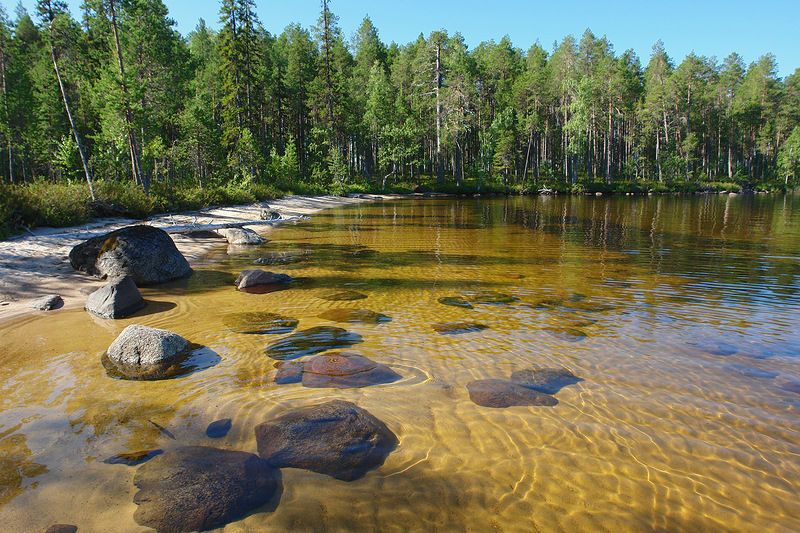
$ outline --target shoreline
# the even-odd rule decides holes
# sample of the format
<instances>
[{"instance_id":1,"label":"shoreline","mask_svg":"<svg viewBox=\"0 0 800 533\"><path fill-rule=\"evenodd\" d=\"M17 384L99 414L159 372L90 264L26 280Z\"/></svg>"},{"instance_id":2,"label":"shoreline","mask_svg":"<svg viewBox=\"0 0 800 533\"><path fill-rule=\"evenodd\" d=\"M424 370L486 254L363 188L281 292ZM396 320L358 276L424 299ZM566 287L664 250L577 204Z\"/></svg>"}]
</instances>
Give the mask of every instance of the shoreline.
<instances>
[{"instance_id":1,"label":"shoreline","mask_svg":"<svg viewBox=\"0 0 800 533\"><path fill-rule=\"evenodd\" d=\"M101 219L86 225L64 228L38 228L29 235L13 240L0 242L0 322L30 314L41 315L64 309L83 308L87 295L107 284L107 280L102 280L73 269L67 256L74 246L93 236L101 235L129 225L146 223L159 228L185 224L231 223L260 220L261 210L268 209L277 211L285 218L311 215L327 209L400 197L396 195L358 195L353 197L329 196L308 197L294 196L247 205L209 208L178 214L157 216L143 221L123 218ZM192 266L213 248L227 242L221 237L191 237L185 234L170 234L177 247ZM59 294L64 304L52 311L40 311L28 306L31 300L51 294ZM279 221L273 225L259 225L250 227L261 235L266 235L284 225Z\"/></svg>"}]
</instances>

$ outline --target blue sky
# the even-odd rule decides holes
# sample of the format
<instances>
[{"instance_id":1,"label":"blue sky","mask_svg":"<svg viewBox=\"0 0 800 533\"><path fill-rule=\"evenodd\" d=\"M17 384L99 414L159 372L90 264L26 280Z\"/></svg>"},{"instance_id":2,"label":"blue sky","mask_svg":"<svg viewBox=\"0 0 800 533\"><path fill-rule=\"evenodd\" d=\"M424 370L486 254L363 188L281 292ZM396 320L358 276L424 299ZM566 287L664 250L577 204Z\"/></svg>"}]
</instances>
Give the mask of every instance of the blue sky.
<instances>
[{"instance_id":1,"label":"blue sky","mask_svg":"<svg viewBox=\"0 0 800 533\"><path fill-rule=\"evenodd\" d=\"M791 74L800 66L800 41L797 37L800 24L800 0L760 0L756 2L736 0L605 0L570 0L538 2L520 0L492 2L469 0L375 0L368 2L348 0L330 0L329 7L339 18L339 25L348 39L360 25L365 15L369 15L384 42L403 44L413 41L420 33L427 35L433 30L445 29L450 33L461 32L470 48L490 39L498 41L507 33L516 47L526 50L537 40L549 51L554 43L570 33L578 39L588 27L597 36L606 36L618 54L631 47L646 66L653 44L659 39L663 40L667 52L677 65L691 51L703 56L715 56L719 62L735 50L748 64L769 51L776 56L781 77ZM258 14L263 25L272 33L279 34L289 24L295 22L308 29L315 24L320 12L320 0L256 0ZM172 18L176 20L181 34L187 35L202 17L210 27L218 28L219 2L190 0L165 0ZM17 0L1 0L12 19ZM78 18L81 0L68 0ZM32 14L36 0L24 0L24 4Z\"/></svg>"}]
</instances>

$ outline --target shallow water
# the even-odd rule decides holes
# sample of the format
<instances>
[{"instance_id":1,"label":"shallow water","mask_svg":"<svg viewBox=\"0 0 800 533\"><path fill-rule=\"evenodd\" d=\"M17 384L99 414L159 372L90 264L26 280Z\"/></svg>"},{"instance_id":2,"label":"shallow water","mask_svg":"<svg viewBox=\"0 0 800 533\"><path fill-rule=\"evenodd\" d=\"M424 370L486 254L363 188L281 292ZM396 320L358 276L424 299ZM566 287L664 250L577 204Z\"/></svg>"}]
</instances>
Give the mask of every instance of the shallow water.
<instances>
[{"instance_id":1,"label":"shallow water","mask_svg":"<svg viewBox=\"0 0 800 533\"><path fill-rule=\"evenodd\" d=\"M282 489L270 504L223 528L226 532L303 530L612 531L800 531L800 297L800 198L789 196L693 197L432 199L369 204L327 211L271 234L269 244L250 249L217 249L198 265L191 279L141 291L150 306L129 318L110 322L76 309L0 323L0 530L41 532L53 523L76 524L80 531L149 531L133 521L136 467L102 462L115 454L193 444L256 452L253 427L290 409L339 398L352 401L385 422L401 441L381 467L350 483L300 469L282 469ZM382 362L403 376L399 381L357 389L323 389L274 384L274 360L264 355L267 346L292 334L243 334L225 325L230 315L247 311L268 312L300 320L295 332L317 326L340 326L362 341L341 349ZM203 347L192 354L193 372L170 380L140 382L109 378L99 358L123 328L133 323L168 329ZM508 379L512 372L538 366L567 368L583 380L558 390L556 406L489 408L471 403L465 384L476 379ZM296 280L284 290L260 294L237 292L232 284L237 274L266 257L265 269L290 274ZM329 321L338 308L371 310L389 317L374 323ZM220 440L205 436L208 423L230 417L232 430ZM433 329L440 324L480 324L445 334ZM441 304L438 300L461 295L473 308ZM358 299L334 297L347 291L366 296Z\"/></svg>"}]
</instances>

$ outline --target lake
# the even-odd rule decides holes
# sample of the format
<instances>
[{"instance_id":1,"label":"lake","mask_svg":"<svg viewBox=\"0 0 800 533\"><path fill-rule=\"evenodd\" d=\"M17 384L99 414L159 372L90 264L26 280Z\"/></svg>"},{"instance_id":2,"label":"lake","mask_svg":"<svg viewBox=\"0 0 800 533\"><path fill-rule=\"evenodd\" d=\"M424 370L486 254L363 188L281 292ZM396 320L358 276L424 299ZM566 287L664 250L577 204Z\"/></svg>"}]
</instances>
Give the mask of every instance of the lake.
<instances>
[{"instance_id":1,"label":"lake","mask_svg":"<svg viewBox=\"0 0 800 533\"><path fill-rule=\"evenodd\" d=\"M76 524L80 531L149 531L133 521L136 466L103 462L117 454L195 444L256 453L254 427L291 409L338 399L351 401L383 421L400 442L381 465L351 483L299 468L281 469L281 488L270 503L226 527L225 531L348 530L415 531L799 531L800 515L800 197L791 195L696 196L435 198L381 202L331 210L270 233L268 244L248 248L219 246L198 263L189 279L141 290L149 306L126 320L103 320L78 309L32 315L0 323L0 527L4 531L43 531L53 523ZM275 384L275 359L264 354L270 344L317 325L343 327L360 341L340 350L374 359L402 376L397 381L358 388L309 388L299 383ZM156 382L110 378L100 358L111 343L131 323L172 330L197 345L184 375ZM565 370L577 377L553 393L557 405L496 408L474 404L466 385L477 380L509 380L513 372L544 368ZM260 294L237 292L233 283L239 271L257 267L294 277L286 289ZM298 325L272 334L245 334L231 319L242 312L267 312L297 319ZM208 438L207 425L227 417L233 422L223 438ZM369 310L386 316L371 323L341 310Z\"/></svg>"}]
</instances>

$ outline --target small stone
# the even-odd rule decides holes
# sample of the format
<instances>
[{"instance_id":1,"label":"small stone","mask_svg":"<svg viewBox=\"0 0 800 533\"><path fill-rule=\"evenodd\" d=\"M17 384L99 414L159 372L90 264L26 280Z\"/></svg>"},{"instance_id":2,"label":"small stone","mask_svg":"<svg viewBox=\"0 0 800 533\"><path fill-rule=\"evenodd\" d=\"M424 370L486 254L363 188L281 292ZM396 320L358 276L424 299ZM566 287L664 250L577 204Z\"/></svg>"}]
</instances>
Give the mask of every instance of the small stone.
<instances>
[{"instance_id":1,"label":"small stone","mask_svg":"<svg viewBox=\"0 0 800 533\"><path fill-rule=\"evenodd\" d=\"M362 356L342 353L332 353L315 356L305 363L302 376L302 383L304 387L315 388L359 388L373 385L390 383L398 380L402 377L387 366Z\"/></svg>"},{"instance_id":2,"label":"small stone","mask_svg":"<svg viewBox=\"0 0 800 533\"><path fill-rule=\"evenodd\" d=\"M512 406L554 406L559 402L555 397L517 384L509 381L497 379L473 380L467 384L470 398L475 404L486 407L499 408L504 408Z\"/></svg>"},{"instance_id":3,"label":"small stone","mask_svg":"<svg viewBox=\"0 0 800 533\"><path fill-rule=\"evenodd\" d=\"M74 525L64 524L52 524L44 533L75 533L78 531L78 527Z\"/></svg>"},{"instance_id":4,"label":"small stone","mask_svg":"<svg viewBox=\"0 0 800 533\"><path fill-rule=\"evenodd\" d=\"M63 300L61 296L56 294L52 294L31 300L28 305L31 308L43 311L47 311L55 309L63 305Z\"/></svg>"},{"instance_id":5,"label":"small stone","mask_svg":"<svg viewBox=\"0 0 800 533\"><path fill-rule=\"evenodd\" d=\"M127 453L121 453L108 458L102 461L107 464L121 464L129 466L137 465L145 462L163 453L163 449L153 449Z\"/></svg>"},{"instance_id":6,"label":"small stone","mask_svg":"<svg viewBox=\"0 0 800 533\"><path fill-rule=\"evenodd\" d=\"M285 274L275 273L266 271L259 269L248 269L243 271L237 278L235 282L239 290L243 290L259 286L273 287L277 288L292 281L291 277Z\"/></svg>"},{"instance_id":7,"label":"small stone","mask_svg":"<svg viewBox=\"0 0 800 533\"><path fill-rule=\"evenodd\" d=\"M321 405L291 410L269 421L255 427L258 454L275 468L301 468L328 475L340 480L351 481L361 478L371 469L379 467L398 443L398 439L386 425L367 411L350 402L339 400L333 400Z\"/></svg>"},{"instance_id":8,"label":"small stone","mask_svg":"<svg viewBox=\"0 0 800 533\"><path fill-rule=\"evenodd\" d=\"M474 322L456 322L454 323L444 323L432 324L432 328L437 332L443 334L457 334L481 331L490 328L486 325Z\"/></svg>"},{"instance_id":9,"label":"small stone","mask_svg":"<svg viewBox=\"0 0 800 533\"><path fill-rule=\"evenodd\" d=\"M450 297L442 297L437 300L440 304L457 307L471 309L475 308L463 298L459 296L452 296Z\"/></svg>"},{"instance_id":10,"label":"small stone","mask_svg":"<svg viewBox=\"0 0 800 533\"><path fill-rule=\"evenodd\" d=\"M102 318L115 319L126 317L145 307L146 303L132 278L127 275L110 279L110 283L87 296L85 307L87 311Z\"/></svg>"},{"instance_id":11,"label":"small stone","mask_svg":"<svg viewBox=\"0 0 800 533\"><path fill-rule=\"evenodd\" d=\"M221 438L226 436L230 430L232 426L232 420L228 418L217 420L209 424L205 432L207 437L212 438Z\"/></svg>"},{"instance_id":12,"label":"small stone","mask_svg":"<svg viewBox=\"0 0 800 533\"><path fill-rule=\"evenodd\" d=\"M341 291L329 291L318 297L330 301L351 301L355 300L364 299L368 297L363 294L353 290L345 290Z\"/></svg>"},{"instance_id":13,"label":"small stone","mask_svg":"<svg viewBox=\"0 0 800 533\"><path fill-rule=\"evenodd\" d=\"M390 322L391 318L386 315L369 310L361 309L355 309L340 308L329 310L318 315L319 318L336 322L347 323L352 323L375 324Z\"/></svg>"}]
</instances>

